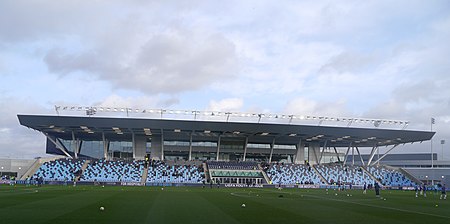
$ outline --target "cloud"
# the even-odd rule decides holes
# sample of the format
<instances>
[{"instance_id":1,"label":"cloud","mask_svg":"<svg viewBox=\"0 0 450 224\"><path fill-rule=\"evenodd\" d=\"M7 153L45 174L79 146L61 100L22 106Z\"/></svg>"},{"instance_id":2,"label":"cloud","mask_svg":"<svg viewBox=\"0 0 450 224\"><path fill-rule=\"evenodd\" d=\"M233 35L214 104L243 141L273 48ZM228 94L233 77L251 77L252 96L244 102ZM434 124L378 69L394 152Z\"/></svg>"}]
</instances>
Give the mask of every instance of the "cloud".
<instances>
[{"instance_id":1,"label":"cloud","mask_svg":"<svg viewBox=\"0 0 450 224\"><path fill-rule=\"evenodd\" d=\"M244 104L244 102L242 98L226 98L228 99L223 99L218 101L214 100L211 100L207 109L208 110L212 111L229 112L241 111Z\"/></svg>"},{"instance_id":2,"label":"cloud","mask_svg":"<svg viewBox=\"0 0 450 224\"><path fill-rule=\"evenodd\" d=\"M0 98L0 157L25 158L32 158L38 156L45 156L45 137L38 132L20 125L17 118L17 113L30 113L28 114L51 112L40 106L30 102L28 99L1 95Z\"/></svg>"},{"instance_id":3,"label":"cloud","mask_svg":"<svg viewBox=\"0 0 450 224\"><path fill-rule=\"evenodd\" d=\"M112 94L103 99L98 101L93 104L93 106L104 107L118 107L125 108L144 109L148 109L165 108L170 107L179 103L179 99L174 97L170 97L168 98L164 96L160 95L148 96L130 96L126 97L115 94Z\"/></svg>"},{"instance_id":4,"label":"cloud","mask_svg":"<svg viewBox=\"0 0 450 224\"><path fill-rule=\"evenodd\" d=\"M347 116L351 114L347 109L345 100L331 101L320 101L320 102L302 97L297 97L287 102L283 111L284 113L298 115L334 116Z\"/></svg>"},{"instance_id":5,"label":"cloud","mask_svg":"<svg viewBox=\"0 0 450 224\"><path fill-rule=\"evenodd\" d=\"M45 56L45 61L50 71L62 75L78 72L85 72L95 76L99 79L109 81L117 88L136 90L149 94L182 92L190 90L195 90L221 80L233 79L237 71L237 63L234 46L229 40L218 34L204 36L200 34L186 33L176 30L170 32L152 35L149 39L142 43L135 43L137 46L117 50L116 54L108 54L109 49L114 47L115 43L79 53L72 53L59 49L54 49ZM123 35L119 41L127 41L127 36Z\"/></svg>"},{"instance_id":6,"label":"cloud","mask_svg":"<svg viewBox=\"0 0 450 224\"><path fill-rule=\"evenodd\" d=\"M377 56L377 55L358 52L345 51L333 57L324 65L319 69L318 73L324 73L333 72L342 73L353 72L351 73L358 72L362 72L371 67L375 66L375 64L381 60Z\"/></svg>"}]
</instances>

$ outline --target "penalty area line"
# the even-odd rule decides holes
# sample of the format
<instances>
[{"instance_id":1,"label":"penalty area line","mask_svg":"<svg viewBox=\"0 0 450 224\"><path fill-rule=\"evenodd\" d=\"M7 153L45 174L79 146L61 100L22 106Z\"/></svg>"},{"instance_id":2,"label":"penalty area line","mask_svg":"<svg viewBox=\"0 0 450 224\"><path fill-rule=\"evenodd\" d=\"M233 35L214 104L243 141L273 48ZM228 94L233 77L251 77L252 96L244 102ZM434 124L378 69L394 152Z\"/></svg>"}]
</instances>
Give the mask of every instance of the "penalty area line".
<instances>
[{"instance_id":1,"label":"penalty area line","mask_svg":"<svg viewBox=\"0 0 450 224\"><path fill-rule=\"evenodd\" d=\"M366 204L353 201L345 201L347 200L328 198L310 195L305 195L306 197L310 197L315 198L342 202L352 204L361 205L371 207L384 209L398 211L407 213L411 213L416 214L430 216L448 219L450 219L450 217L441 215L427 213L415 211L408 210L404 209L389 207L377 205Z\"/></svg>"}]
</instances>

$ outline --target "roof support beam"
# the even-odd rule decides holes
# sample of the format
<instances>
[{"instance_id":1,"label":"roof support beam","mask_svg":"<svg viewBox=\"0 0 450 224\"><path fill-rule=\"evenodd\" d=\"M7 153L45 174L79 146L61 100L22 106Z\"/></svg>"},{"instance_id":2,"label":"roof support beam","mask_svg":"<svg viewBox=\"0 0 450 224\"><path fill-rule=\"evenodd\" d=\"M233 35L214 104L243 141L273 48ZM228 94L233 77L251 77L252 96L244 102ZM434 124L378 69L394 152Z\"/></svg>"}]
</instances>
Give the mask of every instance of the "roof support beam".
<instances>
[{"instance_id":1,"label":"roof support beam","mask_svg":"<svg viewBox=\"0 0 450 224\"><path fill-rule=\"evenodd\" d=\"M245 139L244 150L243 161L246 161L247 145L248 145L248 135Z\"/></svg>"},{"instance_id":2,"label":"roof support beam","mask_svg":"<svg viewBox=\"0 0 450 224\"><path fill-rule=\"evenodd\" d=\"M76 141L74 131L71 132L72 136L72 149L74 153L75 159L79 158L78 157L78 143Z\"/></svg>"},{"instance_id":3,"label":"roof support beam","mask_svg":"<svg viewBox=\"0 0 450 224\"><path fill-rule=\"evenodd\" d=\"M341 162L339 155L337 151L336 147L333 147L337 158L338 162Z\"/></svg>"},{"instance_id":4,"label":"roof support beam","mask_svg":"<svg viewBox=\"0 0 450 224\"><path fill-rule=\"evenodd\" d=\"M359 156L359 157L361 161L362 166L365 166L365 164L361 155L358 147L355 147Z\"/></svg>"},{"instance_id":5,"label":"roof support beam","mask_svg":"<svg viewBox=\"0 0 450 224\"><path fill-rule=\"evenodd\" d=\"M352 146L352 165L356 164L355 163L355 159L354 161L355 155L354 150L355 152L355 147Z\"/></svg>"},{"instance_id":6,"label":"roof support beam","mask_svg":"<svg viewBox=\"0 0 450 224\"><path fill-rule=\"evenodd\" d=\"M343 164L345 167L345 165L347 161L348 154L352 145L352 143L351 141L346 152L345 157L344 155L344 160Z\"/></svg>"},{"instance_id":7,"label":"roof support beam","mask_svg":"<svg viewBox=\"0 0 450 224\"><path fill-rule=\"evenodd\" d=\"M367 166L370 166L373 159L375 155L376 149L377 151L378 146L375 145L375 147L374 145L371 151L369 159L367 163Z\"/></svg>"},{"instance_id":8,"label":"roof support beam","mask_svg":"<svg viewBox=\"0 0 450 224\"><path fill-rule=\"evenodd\" d=\"M327 146L327 141L329 140L326 140L323 147L320 157L318 161L319 166L321 163L321 161L323 157L324 152Z\"/></svg>"},{"instance_id":9,"label":"roof support beam","mask_svg":"<svg viewBox=\"0 0 450 224\"><path fill-rule=\"evenodd\" d=\"M395 144L394 146L389 149L389 150L385 152L383 156L382 156L377 160L373 163L379 163L382 159L388 155L388 153L398 146L400 144Z\"/></svg>"},{"instance_id":10,"label":"roof support beam","mask_svg":"<svg viewBox=\"0 0 450 224\"><path fill-rule=\"evenodd\" d=\"M271 149L269 158L269 162L270 164L272 160L273 150L274 150L275 138L273 138L272 143L270 145L270 151Z\"/></svg>"},{"instance_id":11,"label":"roof support beam","mask_svg":"<svg viewBox=\"0 0 450 224\"><path fill-rule=\"evenodd\" d=\"M67 151L65 147L60 142L56 141L50 137L47 133L43 132L44 134L47 138L49 140L54 144L55 144L56 148L57 148L67 156L67 157L72 158L73 158Z\"/></svg>"}]
</instances>

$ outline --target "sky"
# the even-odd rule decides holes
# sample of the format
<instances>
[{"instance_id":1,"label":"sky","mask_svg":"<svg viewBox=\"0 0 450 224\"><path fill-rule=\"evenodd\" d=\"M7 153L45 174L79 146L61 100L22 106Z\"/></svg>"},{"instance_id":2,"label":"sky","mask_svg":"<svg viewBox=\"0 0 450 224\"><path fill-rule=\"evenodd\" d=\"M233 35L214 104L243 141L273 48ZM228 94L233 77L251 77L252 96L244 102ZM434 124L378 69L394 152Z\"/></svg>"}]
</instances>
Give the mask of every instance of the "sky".
<instances>
[{"instance_id":1,"label":"sky","mask_svg":"<svg viewBox=\"0 0 450 224\"><path fill-rule=\"evenodd\" d=\"M68 105L206 110L263 113L298 114L395 119L411 121L408 130L430 130L430 118L435 118L433 145L441 159L444 146L444 159L450 160L450 2L446 0L345 1L272 1L256 0L240 1L173 0L155 1L133 0L54 1L46 0L2 0L0 7L0 157L27 158L45 155L45 138L42 134L19 125L16 114L55 114L53 105ZM430 152L430 142L397 148L393 153ZM447 140L442 146L439 140Z\"/></svg>"}]
</instances>

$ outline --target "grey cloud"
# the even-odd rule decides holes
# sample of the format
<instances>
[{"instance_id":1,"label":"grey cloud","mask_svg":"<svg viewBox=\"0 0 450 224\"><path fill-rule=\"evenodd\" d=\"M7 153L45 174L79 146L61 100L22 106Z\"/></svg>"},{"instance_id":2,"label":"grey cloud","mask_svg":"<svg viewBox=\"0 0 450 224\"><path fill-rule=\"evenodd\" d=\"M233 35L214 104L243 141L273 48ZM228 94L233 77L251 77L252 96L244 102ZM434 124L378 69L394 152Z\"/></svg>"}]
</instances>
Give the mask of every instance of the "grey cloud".
<instances>
[{"instance_id":1,"label":"grey cloud","mask_svg":"<svg viewBox=\"0 0 450 224\"><path fill-rule=\"evenodd\" d=\"M0 98L0 156L4 157L23 158L32 158L36 156L41 156L45 155L45 150L44 146L45 142L43 135L31 129L19 125L17 117L17 113L36 113L49 112L48 110L29 102L29 100L22 98L13 97L2 95Z\"/></svg>"},{"instance_id":2,"label":"grey cloud","mask_svg":"<svg viewBox=\"0 0 450 224\"><path fill-rule=\"evenodd\" d=\"M173 93L198 89L216 81L230 79L236 74L238 66L234 44L220 35L208 35L204 37L199 34L188 32L174 32L155 35L143 43L136 43L140 47L125 47L116 49L116 54L107 54L114 46L115 41L106 45L79 53L72 53L59 49L54 49L45 56L44 60L48 67L49 71L63 75L79 71L86 72L95 76L102 80L111 81L115 87L136 90L146 93ZM127 41L126 34L116 41ZM138 49L135 53L134 48Z\"/></svg>"},{"instance_id":3,"label":"grey cloud","mask_svg":"<svg viewBox=\"0 0 450 224\"><path fill-rule=\"evenodd\" d=\"M163 106L162 107L166 108L170 108L172 106L180 103L180 100L177 98L173 98L175 97L171 98L170 98L162 100L159 101L159 104Z\"/></svg>"},{"instance_id":4,"label":"grey cloud","mask_svg":"<svg viewBox=\"0 0 450 224\"><path fill-rule=\"evenodd\" d=\"M327 62L319 69L319 73L330 72L336 72L340 73L349 72L360 72L366 69L370 69L379 62L379 58L375 54L367 53L353 52L347 51L333 57Z\"/></svg>"},{"instance_id":5,"label":"grey cloud","mask_svg":"<svg viewBox=\"0 0 450 224\"><path fill-rule=\"evenodd\" d=\"M78 1L49 1L45 0L29 1L7 1L0 1L0 40L7 42L36 41L42 38L60 38L66 35L74 34L78 31L86 31L86 24L94 25L102 20L95 16L99 14L96 8L102 4L97 3L89 4L82 4Z\"/></svg>"}]
</instances>

